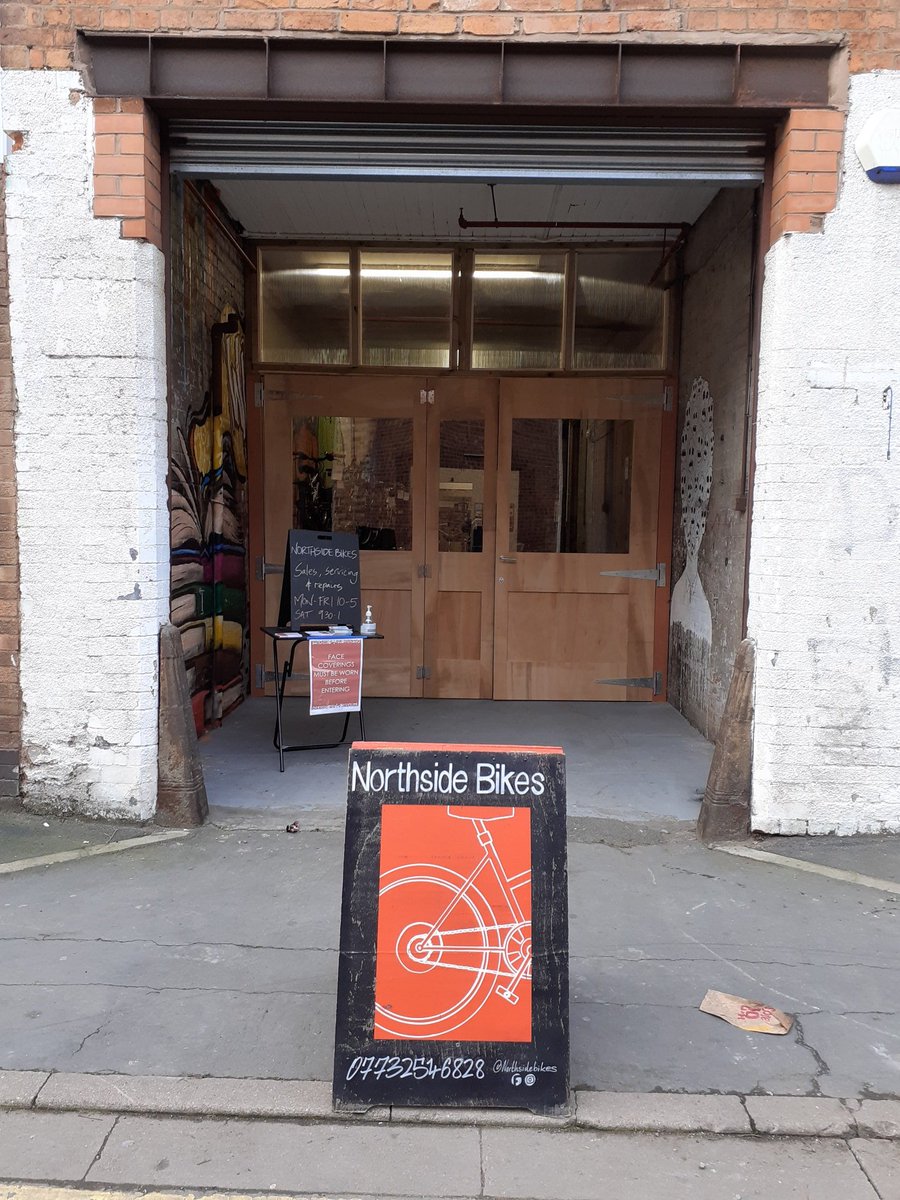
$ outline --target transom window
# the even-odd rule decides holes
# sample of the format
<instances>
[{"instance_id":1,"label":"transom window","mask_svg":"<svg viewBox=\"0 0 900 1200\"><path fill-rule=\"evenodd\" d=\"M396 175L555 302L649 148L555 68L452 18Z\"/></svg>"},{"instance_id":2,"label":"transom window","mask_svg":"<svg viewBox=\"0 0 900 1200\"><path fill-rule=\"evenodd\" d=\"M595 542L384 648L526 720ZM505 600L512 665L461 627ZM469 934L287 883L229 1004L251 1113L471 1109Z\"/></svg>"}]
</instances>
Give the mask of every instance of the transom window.
<instances>
[{"instance_id":1,"label":"transom window","mask_svg":"<svg viewBox=\"0 0 900 1200\"><path fill-rule=\"evenodd\" d=\"M259 248L258 360L263 363L316 367L361 367L423 370L546 371L663 370L668 365L668 292L673 274L662 247L514 250L371 249L354 247L313 248L280 246Z\"/></svg>"}]
</instances>

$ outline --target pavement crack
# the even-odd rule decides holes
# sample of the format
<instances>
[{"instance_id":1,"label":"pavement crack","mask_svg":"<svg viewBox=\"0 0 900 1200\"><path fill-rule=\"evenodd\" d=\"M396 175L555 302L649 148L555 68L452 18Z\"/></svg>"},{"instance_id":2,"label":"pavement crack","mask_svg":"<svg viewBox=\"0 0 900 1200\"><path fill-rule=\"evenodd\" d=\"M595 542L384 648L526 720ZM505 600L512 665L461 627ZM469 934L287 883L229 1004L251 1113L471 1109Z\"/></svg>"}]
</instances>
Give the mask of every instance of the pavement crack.
<instances>
[{"instance_id":1,"label":"pavement crack","mask_svg":"<svg viewBox=\"0 0 900 1200\"><path fill-rule=\"evenodd\" d=\"M690 870L686 868L679 867L668 864L661 864L664 869L675 872L720 882L725 882L721 876Z\"/></svg>"},{"instance_id":2,"label":"pavement crack","mask_svg":"<svg viewBox=\"0 0 900 1200\"><path fill-rule=\"evenodd\" d=\"M486 1195L485 1190L485 1165L484 1158L483 1129L479 1125L478 1130L479 1158L480 1178L480 1189L479 1194L482 1198Z\"/></svg>"},{"instance_id":3,"label":"pavement crack","mask_svg":"<svg viewBox=\"0 0 900 1200\"><path fill-rule=\"evenodd\" d=\"M796 1043L811 1054L816 1064L816 1071L812 1080L813 1088L812 1095L821 1097L823 1094L821 1088L820 1080L826 1076L830 1075L830 1068L816 1048L807 1043L801 1019L795 1015L794 1020L794 1025L796 1032Z\"/></svg>"},{"instance_id":4,"label":"pavement crack","mask_svg":"<svg viewBox=\"0 0 900 1200\"><path fill-rule=\"evenodd\" d=\"M101 1025L84 1036L80 1044L72 1053L72 1057L80 1053L83 1049L88 1040L100 1033L110 1022L112 1018L108 1017Z\"/></svg>"},{"instance_id":5,"label":"pavement crack","mask_svg":"<svg viewBox=\"0 0 900 1200\"><path fill-rule=\"evenodd\" d=\"M765 983L746 971L735 961L719 953L711 947L685 930L680 930L681 934L687 939L705 950L714 958L730 967L739 974L757 986L765 989L780 998L788 1000L793 1003L802 1005L807 1008L817 1007L800 998L781 991Z\"/></svg>"},{"instance_id":6,"label":"pavement crack","mask_svg":"<svg viewBox=\"0 0 900 1200\"><path fill-rule=\"evenodd\" d=\"M134 990L156 995L169 992L204 993L223 995L228 994L250 996L334 996L333 988L316 991L303 991L285 988L281 989L259 990L228 987L216 987L134 984L99 980L75 983L63 982L50 982L10 983L0 980L0 988L39 988L43 989L104 988L115 990ZM100 1032L108 1022L88 1034L84 1041ZM70 1022L64 1021L54 1024L65 1024Z\"/></svg>"},{"instance_id":7,"label":"pavement crack","mask_svg":"<svg viewBox=\"0 0 900 1200\"><path fill-rule=\"evenodd\" d=\"M885 1200L882 1194L879 1190L874 1180L860 1157L851 1141L847 1140L845 1143L857 1163L859 1168L869 1184L878 1200Z\"/></svg>"},{"instance_id":8,"label":"pavement crack","mask_svg":"<svg viewBox=\"0 0 900 1200\"><path fill-rule=\"evenodd\" d=\"M82 1177L81 1182L86 1182L88 1175L93 1168L100 1160L104 1152L110 1138L122 1116L117 1115L104 1138L96 1154L86 1169Z\"/></svg>"},{"instance_id":9,"label":"pavement crack","mask_svg":"<svg viewBox=\"0 0 900 1200\"><path fill-rule=\"evenodd\" d=\"M338 947L334 945L322 946L285 946L266 944L239 943L202 940L187 942L168 942L150 938L116 938L94 937L83 938L48 934L37 934L26 936L0 937L0 942L33 942L55 944L152 945L162 949L180 949L203 948L272 951L294 953L311 952L338 953Z\"/></svg>"},{"instance_id":10,"label":"pavement crack","mask_svg":"<svg viewBox=\"0 0 900 1200\"><path fill-rule=\"evenodd\" d=\"M38 1099L41 1093L50 1081L55 1071L50 1071L43 1081L32 1099L30 1106L32 1109L36 1108Z\"/></svg>"},{"instance_id":11,"label":"pavement crack","mask_svg":"<svg viewBox=\"0 0 900 1200\"><path fill-rule=\"evenodd\" d=\"M758 1133L757 1126L752 1114L749 1109L746 1102L746 1096L741 1095L739 1098L740 1102L746 1113L751 1132L754 1134Z\"/></svg>"}]
</instances>

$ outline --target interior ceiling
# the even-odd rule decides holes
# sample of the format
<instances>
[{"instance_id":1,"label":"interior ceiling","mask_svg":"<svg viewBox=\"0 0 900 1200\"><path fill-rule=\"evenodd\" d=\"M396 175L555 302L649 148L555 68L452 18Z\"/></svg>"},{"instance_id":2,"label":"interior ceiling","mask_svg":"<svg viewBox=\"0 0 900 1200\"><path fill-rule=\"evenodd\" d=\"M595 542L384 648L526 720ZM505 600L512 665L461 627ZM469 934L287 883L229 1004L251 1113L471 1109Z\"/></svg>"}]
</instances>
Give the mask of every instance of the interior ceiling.
<instances>
[{"instance_id":1,"label":"interior ceiling","mask_svg":"<svg viewBox=\"0 0 900 1200\"><path fill-rule=\"evenodd\" d=\"M460 208L468 221L489 221L495 219L491 186L478 182L427 180L328 180L213 178L213 182L232 217L240 223L249 237L377 242L381 241L470 242L608 241L616 234L597 230L507 229L459 229ZM524 183L496 184L492 191L500 221L554 221L694 223L720 188L714 183L579 183ZM661 240L661 231L627 232L628 240Z\"/></svg>"}]
</instances>

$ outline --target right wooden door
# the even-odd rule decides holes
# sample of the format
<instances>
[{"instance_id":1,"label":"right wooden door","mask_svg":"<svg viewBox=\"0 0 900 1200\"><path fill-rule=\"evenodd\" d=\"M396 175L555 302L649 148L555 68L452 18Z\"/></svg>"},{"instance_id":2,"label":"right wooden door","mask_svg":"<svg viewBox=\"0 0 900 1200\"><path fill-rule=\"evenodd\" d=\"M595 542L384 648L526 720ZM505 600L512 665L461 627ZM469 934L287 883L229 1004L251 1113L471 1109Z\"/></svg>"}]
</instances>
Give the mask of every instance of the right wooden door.
<instances>
[{"instance_id":1,"label":"right wooden door","mask_svg":"<svg viewBox=\"0 0 900 1200\"><path fill-rule=\"evenodd\" d=\"M657 587L665 585L666 562L659 569L657 540L661 437L665 387L663 379L504 379L500 381L494 623L494 699L649 700L654 694L654 633Z\"/></svg>"}]
</instances>

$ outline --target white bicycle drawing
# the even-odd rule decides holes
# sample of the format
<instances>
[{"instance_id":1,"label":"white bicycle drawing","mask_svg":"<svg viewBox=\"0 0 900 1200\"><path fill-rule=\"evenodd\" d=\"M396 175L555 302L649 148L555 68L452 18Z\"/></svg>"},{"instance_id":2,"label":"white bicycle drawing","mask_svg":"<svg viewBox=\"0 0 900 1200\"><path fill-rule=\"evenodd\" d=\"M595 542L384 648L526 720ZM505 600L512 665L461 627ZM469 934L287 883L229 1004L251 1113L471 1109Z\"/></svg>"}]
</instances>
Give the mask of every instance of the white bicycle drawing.
<instances>
[{"instance_id":1,"label":"white bicycle drawing","mask_svg":"<svg viewBox=\"0 0 900 1200\"><path fill-rule=\"evenodd\" d=\"M483 855L467 876L433 863L405 864L386 871L380 877L378 943L382 954L390 947L403 970L376 987L375 1026L382 1035L408 1039L442 1039L473 1018L493 993L515 1006L531 980L532 958L530 907L531 869L509 876L494 841L489 823L515 817L516 809L478 810L477 817L464 807L447 806L447 816L470 821ZM484 895L491 873L503 899L495 904L500 918ZM522 893L528 916L517 893Z\"/></svg>"}]
</instances>

